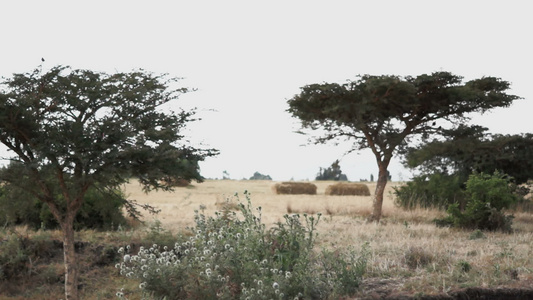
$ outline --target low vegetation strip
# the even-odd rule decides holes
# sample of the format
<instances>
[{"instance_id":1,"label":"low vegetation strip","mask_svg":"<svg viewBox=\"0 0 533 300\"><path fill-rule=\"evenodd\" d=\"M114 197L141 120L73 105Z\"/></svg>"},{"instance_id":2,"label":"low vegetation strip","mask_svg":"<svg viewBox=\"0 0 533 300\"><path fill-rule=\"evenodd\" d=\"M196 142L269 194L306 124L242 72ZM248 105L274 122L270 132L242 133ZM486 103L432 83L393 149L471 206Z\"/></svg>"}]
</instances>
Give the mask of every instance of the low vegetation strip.
<instances>
[{"instance_id":1,"label":"low vegetation strip","mask_svg":"<svg viewBox=\"0 0 533 300\"><path fill-rule=\"evenodd\" d=\"M278 222L285 224L284 215L300 215L300 224L306 226L304 215L323 213L320 223L316 228L316 254L323 248L333 255L355 245L355 254L361 253L359 247L368 243L369 254L366 258L366 272L353 299L476 299L500 297L495 299L529 299L533 282L533 226L533 216L530 212L517 210L508 212L514 215L512 233L442 227L436 227L432 220L446 216L442 210L415 208L407 211L394 205L394 197L385 197L384 208L385 216L380 224L365 223L372 197L325 196L323 191L334 182L312 182L318 187L319 195L276 195L271 192L272 183L264 181L209 180L191 187L178 189L173 193L156 192L146 195L135 181L127 185L124 192L140 202L162 208L157 216L146 215L144 225L115 227L106 231L82 230L75 233L80 257L80 287L83 299L117 299L116 292L121 292L130 300L141 299L140 281L132 277L120 276L115 264L123 262L123 256L118 256L117 249L130 245L130 257L139 253L141 245L147 251L156 243L161 252L183 242L180 236L197 240L196 233L185 229L195 227L195 208L208 219L217 217L216 212L222 210L221 219L239 212L239 201L225 201L225 195L232 195L237 191L251 190L251 200L256 208L261 207L261 220L266 226L266 231L276 227ZM12 228L0 228L0 268L4 274L0 279L0 300L31 299L59 299L63 297L63 257L60 244L61 234L56 230L33 230L28 227L19 226ZM239 246L235 251L243 255L250 255ZM274 284L273 280L267 291L275 293ZM386 193L392 196L392 186L400 184L394 182ZM251 270L256 265L253 261L248 266ZM289 203L293 211L287 212Z\"/></svg>"}]
</instances>

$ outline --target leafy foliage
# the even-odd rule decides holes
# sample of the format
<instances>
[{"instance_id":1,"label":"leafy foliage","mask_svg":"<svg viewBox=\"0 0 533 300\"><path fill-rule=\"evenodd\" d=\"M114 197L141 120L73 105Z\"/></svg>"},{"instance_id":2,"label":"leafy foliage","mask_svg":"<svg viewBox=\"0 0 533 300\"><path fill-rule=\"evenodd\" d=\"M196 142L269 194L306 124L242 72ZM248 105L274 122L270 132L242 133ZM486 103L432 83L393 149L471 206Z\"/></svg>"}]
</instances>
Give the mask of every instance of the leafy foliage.
<instances>
[{"instance_id":1,"label":"leafy foliage","mask_svg":"<svg viewBox=\"0 0 533 300\"><path fill-rule=\"evenodd\" d=\"M403 186L394 187L395 201L396 205L405 209L428 208L447 209L450 204L457 204L462 208L464 205L464 183L459 176L436 173L434 174L417 176Z\"/></svg>"},{"instance_id":2,"label":"leafy foliage","mask_svg":"<svg viewBox=\"0 0 533 300\"><path fill-rule=\"evenodd\" d=\"M444 131L445 140L434 140L415 148L409 148L406 152L406 165L411 168L419 168L423 173L428 174L438 172L446 174L455 174L462 177L466 181L470 173L477 172L492 173L497 170L513 177L517 184L524 183L533 178L533 134L511 135L488 134L486 128L478 126L469 126L462 125L455 129Z\"/></svg>"},{"instance_id":3,"label":"leafy foliage","mask_svg":"<svg viewBox=\"0 0 533 300\"><path fill-rule=\"evenodd\" d=\"M11 225L26 225L35 229L57 229L59 225L47 206L26 190L11 184L6 184L0 187L0 217L0 224ZM83 204L76 216L74 226L75 230L86 229L111 230L119 226L125 226L126 222L122 212L125 201L125 196L120 189L100 189L96 186L92 186L85 194ZM62 196L59 194L54 196L61 200Z\"/></svg>"},{"instance_id":4,"label":"leafy foliage","mask_svg":"<svg viewBox=\"0 0 533 300\"><path fill-rule=\"evenodd\" d=\"M406 185L395 189L398 205L405 208L411 208L417 206L447 209L449 204L458 203L460 208L464 208L463 198L467 180L472 172L491 174L496 171L507 174L518 184L525 183L528 179L533 177L533 151L533 135L529 134L517 135L493 135L486 133L487 128L476 126L466 126L462 125L453 130L445 130L445 140L434 140L415 148L409 148L406 153L405 165L420 170L423 174L416 177ZM524 186L516 190L517 195L524 196L530 191ZM521 200L527 205L527 201Z\"/></svg>"},{"instance_id":5,"label":"leafy foliage","mask_svg":"<svg viewBox=\"0 0 533 300\"><path fill-rule=\"evenodd\" d=\"M160 110L161 106L175 99L188 89L169 89L177 80L153 75L142 71L109 75L85 70L72 70L67 67L56 67L43 74L40 69L28 74L16 74L2 84L0 96L0 140L14 155L13 159L19 162L17 174L13 175L9 172L2 172L0 179L16 184L22 174L37 184L25 187L46 204L57 206L47 176L53 174L61 189L67 201L79 206L81 197L88 187L97 182L110 186L117 186L132 177L138 178L145 189L158 188L170 188L161 178L168 176L202 181L197 162L217 152L213 150L199 150L177 142L184 138L180 132L188 122L193 121L194 111L171 112Z\"/></svg>"},{"instance_id":6,"label":"leafy foliage","mask_svg":"<svg viewBox=\"0 0 533 300\"><path fill-rule=\"evenodd\" d=\"M303 215L303 223L300 215L284 215L284 222L277 223L272 229L268 230L261 220L261 207L253 209L247 193L247 204L240 203L240 219L234 211L217 212L215 217L208 217L196 211L196 227L191 229L192 236L175 244L174 248L154 246L147 249L141 248L137 254L130 254L123 248L119 251L123 254L124 262L117 265L122 275L139 279L141 289L147 294L157 298L178 299L184 298L205 299L269 299L273 298L290 299L296 298L315 299L336 299L341 296L351 295L357 290L366 269L367 249L358 255L353 250L343 253L324 250L320 253L313 251L317 225L321 216Z\"/></svg>"},{"instance_id":7,"label":"leafy foliage","mask_svg":"<svg viewBox=\"0 0 533 300\"><path fill-rule=\"evenodd\" d=\"M315 180L324 180L343 181L348 181L348 179L346 175L342 173L342 171L339 164L339 160L334 161L331 166L327 168L320 168L319 172L316 177Z\"/></svg>"},{"instance_id":8,"label":"leafy foliage","mask_svg":"<svg viewBox=\"0 0 533 300\"><path fill-rule=\"evenodd\" d=\"M517 201L517 197L513 192L513 186L509 177L496 171L493 175L482 173L471 174L466 184L466 198L467 202L464 211L460 210L458 204L450 205L448 209L448 217L442 220L437 220L437 224L464 228L486 230L494 230L511 231L512 217L504 214L503 210L510 207L513 203Z\"/></svg>"},{"instance_id":9,"label":"leafy foliage","mask_svg":"<svg viewBox=\"0 0 533 300\"><path fill-rule=\"evenodd\" d=\"M86 195L91 187L107 190L115 188L133 177L138 179L146 192L152 189L172 189L171 183L162 179L167 178L202 181L197 162L218 153L212 149L197 149L188 145L182 131L188 122L193 121L194 110L174 112L169 109L168 104L189 90L185 88L174 88L178 79L162 75L158 76L142 71L109 75L88 70L73 70L67 67L57 66L46 72L39 69L23 74L16 74L0 83L0 142L12 152L9 159L17 163L9 170L0 172L0 180L25 189L46 205L59 224L63 233L65 265L65 298L78 299L79 294L73 229L76 216L86 200ZM135 202L124 203L130 214L137 215ZM29 179L21 182L20 177Z\"/></svg>"},{"instance_id":10,"label":"leafy foliage","mask_svg":"<svg viewBox=\"0 0 533 300\"><path fill-rule=\"evenodd\" d=\"M375 155L379 169L374 205L371 219L379 222L383 200L383 192L387 182L387 168L394 153L414 136L426 137L440 132L442 128L435 121L450 122L453 126L464 122L468 118L467 114L486 111L498 107L507 107L518 97L504 93L509 87L509 83L493 77L485 77L463 83L462 78L447 72L436 72L429 75L425 74L416 77L382 76L365 75L342 85L333 83L313 84L302 87L300 93L288 101L289 107L288 111L295 117L301 120L303 128L320 131L324 135L316 137L315 143L323 143L345 139L354 142L351 151L370 148Z\"/></svg>"},{"instance_id":11,"label":"leafy foliage","mask_svg":"<svg viewBox=\"0 0 533 300\"><path fill-rule=\"evenodd\" d=\"M59 242L50 238L45 232L41 231L39 236L35 236L31 239L27 236L20 234L13 230L5 232L0 232L0 290L4 291L5 285L11 285L21 279L25 280L36 271L32 269L32 262L36 262L41 258L47 258L54 255L55 249L61 246ZM38 274L33 279L45 285L50 278L46 278L46 274ZM59 282L59 278L55 278Z\"/></svg>"}]
</instances>

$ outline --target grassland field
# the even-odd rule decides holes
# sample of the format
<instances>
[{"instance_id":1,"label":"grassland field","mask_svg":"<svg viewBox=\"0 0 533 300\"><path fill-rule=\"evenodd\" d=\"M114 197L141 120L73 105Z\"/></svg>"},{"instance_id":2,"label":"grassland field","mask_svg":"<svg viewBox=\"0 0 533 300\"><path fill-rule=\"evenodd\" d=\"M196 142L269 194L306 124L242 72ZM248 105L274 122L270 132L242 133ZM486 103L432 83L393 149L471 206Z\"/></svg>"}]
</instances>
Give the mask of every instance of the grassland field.
<instances>
[{"instance_id":1,"label":"grassland field","mask_svg":"<svg viewBox=\"0 0 533 300\"><path fill-rule=\"evenodd\" d=\"M313 182L317 187L317 195L277 195L272 191L273 181L258 181L210 180L187 188L179 188L173 193L160 192L144 194L138 185L131 183L126 186L127 195L133 199L156 206L162 210L157 217L167 229L177 233L185 227L193 225L193 211L202 207L205 214L212 215L227 201L238 201L232 196L239 195L240 201L244 201L243 191L248 191L254 207L261 207L263 222L268 226L283 220L283 215L289 213L323 214L318 227L318 247L359 247L367 241L372 249L364 293L380 295L394 293L405 294L437 294L468 287L480 287L489 288L508 287L512 288L533 287L533 214L525 212L514 212L514 233L488 232L480 233L455 229L436 227L432 221L445 215L443 211L420 209L406 211L394 205L393 187L403 184L399 182L389 183L386 188L383 207L383 218L381 224L367 223L366 219L371 211L375 183L368 183L372 196L332 196L324 194L326 187L335 182L321 181Z\"/></svg>"},{"instance_id":2,"label":"grassland field","mask_svg":"<svg viewBox=\"0 0 533 300\"><path fill-rule=\"evenodd\" d=\"M366 274L358 298L371 299L400 296L442 295L470 287L495 289L500 288L533 288L533 214L526 212L514 211L513 233L491 232L478 232L436 227L432 220L446 215L443 211L420 209L406 211L394 206L393 187L403 184L399 182L389 183L385 192L382 221L378 224L365 222L371 211L375 183L365 182L370 189L372 196L331 196L324 193L326 187L335 182L321 181L313 182L318 187L316 195L276 195L271 187L277 182L270 181L232 180L207 180L187 187L176 188L174 192L155 191L145 194L136 180L125 185L124 190L129 199L154 206L162 211L156 215L143 214L144 224L131 229L103 232L84 230L77 233L76 240L87 244L81 258L80 264L83 299L116 299L115 293L121 287L130 292L128 299L141 299L135 292L139 283L118 275L113 263L94 263L95 258L102 261L102 256L88 255L107 251L106 247L119 247L129 243L141 244L146 233L157 223L174 235L186 233L186 228L194 225L194 210L202 210L205 215L213 215L228 203L245 202L244 191L248 191L253 207L261 207L262 220L268 227L283 220L284 214L322 214L318 227L317 248L325 247L330 249L352 247L358 250L365 243L369 244L371 251ZM50 249L47 257L35 258L29 272L48 272L49 284L32 285L32 279L23 279L17 282L20 288L10 295L4 292L7 286L0 283L0 300L29 299L58 299L62 297L62 255L60 249L53 255ZM23 227L15 230L17 235L37 239L50 239L61 240L61 233L57 231L35 232Z\"/></svg>"}]
</instances>

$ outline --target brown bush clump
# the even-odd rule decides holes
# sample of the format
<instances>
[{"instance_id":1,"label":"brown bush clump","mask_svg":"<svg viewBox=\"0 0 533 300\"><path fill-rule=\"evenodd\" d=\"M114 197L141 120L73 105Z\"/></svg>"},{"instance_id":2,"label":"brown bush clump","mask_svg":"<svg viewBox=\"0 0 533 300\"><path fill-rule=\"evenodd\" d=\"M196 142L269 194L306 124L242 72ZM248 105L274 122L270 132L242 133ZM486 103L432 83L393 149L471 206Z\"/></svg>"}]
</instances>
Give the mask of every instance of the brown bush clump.
<instances>
[{"instance_id":1,"label":"brown bush clump","mask_svg":"<svg viewBox=\"0 0 533 300\"><path fill-rule=\"evenodd\" d=\"M294 195L299 194L317 195L317 187L315 184L303 182L283 182L281 183L277 183L273 186L273 190L275 194L290 194Z\"/></svg>"},{"instance_id":2,"label":"brown bush clump","mask_svg":"<svg viewBox=\"0 0 533 300\"><path fill-rule=\"evenodd\" d=\"M405 262L408 267L412 269L415 269L420 267L424 267L429 264L433 262L435 258L431 253L424 249L420 247L411 247L406 251L405 256Z\"/></svg>"},{"instance_id":3,"label":"brown bush clump","mask_svg":"<svg viewBox=\"0 0 533 300\"><path fill-rule=\"evenodd\" d=\"M371 196L370 191L367 185L359 183L335 183L337 184L330 185L326 188L325 193L327 195L345 195L366 196Z\"/></svg>"}]
</instances>

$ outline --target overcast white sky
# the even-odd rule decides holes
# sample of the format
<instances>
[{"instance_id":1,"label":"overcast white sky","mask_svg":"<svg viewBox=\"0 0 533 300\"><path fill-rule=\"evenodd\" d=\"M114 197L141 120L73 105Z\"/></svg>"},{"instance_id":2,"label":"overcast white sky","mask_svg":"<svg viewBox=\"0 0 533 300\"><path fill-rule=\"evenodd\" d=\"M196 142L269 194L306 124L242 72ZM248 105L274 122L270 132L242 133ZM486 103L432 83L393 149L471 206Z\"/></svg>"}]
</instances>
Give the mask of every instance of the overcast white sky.
<instances>
[{"instance_id":1,"label":"overcast white sky","mask_svg":"<svg viewBox=\"0 0 533 300\"><path fill-rule=\"evenodd\" d=\"M45 58L44 68L63 65L112 73L130 71L138 68L185 78L182 85L197 88L196 92L184 95L176 104L187 108L197 107L202 121L190 125L188 135L195 141L220 150L221 155L201 163L202 173L207 178L220 178L225 169L233 179L248 178L256 171L272 176L274 180L313 179L320 167L327 167L336 159L341 159L341 168L351 181L377 174L377 166L371 153L367 151L342 157L351 145L329 146L304 146L307 138L293 133L300 125L286 113L288 99L299 92L300 87L307 84L326 82L344 82L360 74L417 75L442 70L464 76L466 80L487 76L497 76L512 83L511 93L522 97L512 107L474 118L475 123L489 127L491 132L509 134L533 132L533 83L530 73L533 68L532 18L529 1L233 1L107 1L2 1L0 5L0 76L9 77L14 73L31 71L40 64L41 57ZM398 159L389 167L394 180L411 178L410 171L403 169Z\"/></svg>"}]
</instances>

